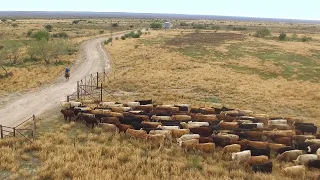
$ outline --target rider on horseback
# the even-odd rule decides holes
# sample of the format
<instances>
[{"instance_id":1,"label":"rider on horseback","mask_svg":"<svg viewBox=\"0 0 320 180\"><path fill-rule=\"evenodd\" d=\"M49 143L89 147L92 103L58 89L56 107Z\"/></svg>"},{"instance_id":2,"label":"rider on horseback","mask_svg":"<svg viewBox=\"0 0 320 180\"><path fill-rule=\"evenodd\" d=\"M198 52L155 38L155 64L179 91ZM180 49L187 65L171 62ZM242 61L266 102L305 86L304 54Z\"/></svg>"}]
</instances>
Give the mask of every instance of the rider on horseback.
<instances>
[{"instance_id":1,"label":"rider on horseback","mask_svg":"<svg viewBox=\"0 0 320 180\"><path fill-rule=\"evenodd\" d=\"M65 78L68 79L69 79L70 75L70 69L67 67L66 66L65 73Z\"/></svg>"}]
</instances>

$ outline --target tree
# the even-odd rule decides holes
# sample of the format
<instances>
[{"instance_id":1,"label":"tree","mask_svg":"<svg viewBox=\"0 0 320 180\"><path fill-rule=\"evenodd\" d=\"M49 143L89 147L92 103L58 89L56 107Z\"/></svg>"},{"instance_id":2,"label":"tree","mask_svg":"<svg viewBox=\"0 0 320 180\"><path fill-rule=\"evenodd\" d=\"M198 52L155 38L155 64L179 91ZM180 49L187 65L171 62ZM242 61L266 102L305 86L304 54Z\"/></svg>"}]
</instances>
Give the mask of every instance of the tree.
<instances>
[{"instance_id":1,"label":"tree","mask_svg":"<svg viewBox=\"0 0 320 180\"><path fill-rule=\"evenodd\" d=\"M45 31L40 31L42 30L38 31L32 34L31 37L34 38L39 41L43 39L47 40L47 42L50 38L50 36L49 32Z\"/></svg>"},{"instance_id":2,"label":"tree","mask_svg":"<svg viewBox=\"0 0 320 180\"><path fill-rule=\"evenodd\" d=\"M187 26L189 25L185 22L180 22L180 26Z\"/></svg>"},{"instance_id":3,"label":"tree","mask_svg":"<svg viewBox=\"0 0 320 180\"><path fill-rule=\"evenodd\" d=\"M3 53L2 56L6 59L4 60L9 60L9 61L11 65L17 64L18 61L21 54L20 47L17 43L6 43L6 47L5 45L3 49L2 48Z\"/></svg>"},{"instance_id":4,"label":"tree","mask_svg":"<svg viewBox=\"0 0 320 180\"><path fill-rule=\"evenodd\" d=\"M71 23L73 24L77 24L81 21L79 20L75 20Z\"/></svg>"},{"instance_id":5,"label":"tree","mask_svg":"<svg viewBox=\"0 0 320 180\"><path fill-rule=\"evenodd\" d=\"M52 59L59 56L59 55L63 55L68 54L69 45L68 44L66 41L48 41L44 39L39 40L41 41L36 41L33 43L31 45L28 49L28 53L30 56L33 55L33 57L37 56L44 60L47 65L49 65Z\"/></svg>"},{"instance_id":6,"label":"tree","mask_svg":"<svg viewBox=\"0 0 320 180\"><path fill-rule=\"evenodd\" d=\"M114 23L111 25L112 27L113 28L119 27L118 23Z\"/></svg>"},{"instance_id":7,"label":"tree","mask_svg":"<svg viewBox=\"0 0 320 180\"><path fill-rule=\"evenodd\" d=\"M258 37L265 37L271 35L271 33L269 29L265 28L257 30L255 36Z\"/></svg>"},{"instance_id":8,"label":"tree","mask_svg":"<svg viewBox=\"0 0 320 180\"><path fill-rule=\"evenodd\" d=\"M13 23L12 26L13 27L15 28L19 26L18 25L17 23Z\"/></svg>"},{"instance_id":9,"label":"tree","mask_svg":"<svg viewBox=\"0 0 320 180\"><path fill-rule=\"evenodd\" d=\"M52 25L48 24L44 26L47 31L50 32L52 31L53 27Z\"/></svg>"},{"instance_id":10,"label":"tree","mask_svg":"<svg viewBox=\"0 0 320 180\"><path fill-rule=\"evenodd\" d=\"M7 19L1 19L2 22L5 23L7 22Z\"/></svg>"},{"instance_id":11,"label":"tree","mask_svg":"<svg viewBox=\"0 0 320 180\"><path fill-rule=\"evenodd\" d=\"M132 25L130 25L130 29L131 29L135 26Z\"/></svg>"},{"instance_id":12,"label":"tree","mask_svg":"<svg viewBox=\"0 0 320 180\"><path fill-rule=\"evenodd\" d=\"M286 39L286 33L284 33L282 32L279 36L279 40L281 41L285 41Z\"/></svg>"},{"instance_id":13,"label":"tree","mask_svg":"<svg viewBox=\"0 0 320 180\"><path fill-rule=\"evenodd\" d=\"M162 29L162 24L157 22L154 22L150 24L150 28L153 29Z\"/></svg>"}]
</instances>

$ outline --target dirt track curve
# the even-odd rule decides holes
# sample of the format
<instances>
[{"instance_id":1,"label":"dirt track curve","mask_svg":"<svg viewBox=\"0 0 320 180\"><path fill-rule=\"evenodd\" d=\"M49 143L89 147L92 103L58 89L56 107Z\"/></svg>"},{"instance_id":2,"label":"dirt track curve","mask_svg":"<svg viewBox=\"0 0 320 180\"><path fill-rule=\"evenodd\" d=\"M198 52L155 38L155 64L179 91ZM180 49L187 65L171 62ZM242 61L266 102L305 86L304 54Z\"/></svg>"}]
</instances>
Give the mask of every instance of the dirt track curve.
<instances>
[{"instance_id":1,"label":"dirt track curve","mask_svg":"<svg viewBox=\"0 0 320 180\"><path fill-rule=\"evenodd\" d=\"M110 61L107 53L103 47L102 42L110 37L102 37L98 38L92 39L83 43L81 47L81 51L74 66L70 70L71 77L67 82L62 73L60 78L54 83L30 92L26 93L15 99L10 101L10 100L5 104L0 106L0 125L8 126L12 127L17 125L24 120L28 119L30 117L34 114L37 116L44 112L59 106L61 101L66 100L66 96L76 91L76 83L87 75L105 70L106 72L110 72Z\"/></svg>"}]
</instances>

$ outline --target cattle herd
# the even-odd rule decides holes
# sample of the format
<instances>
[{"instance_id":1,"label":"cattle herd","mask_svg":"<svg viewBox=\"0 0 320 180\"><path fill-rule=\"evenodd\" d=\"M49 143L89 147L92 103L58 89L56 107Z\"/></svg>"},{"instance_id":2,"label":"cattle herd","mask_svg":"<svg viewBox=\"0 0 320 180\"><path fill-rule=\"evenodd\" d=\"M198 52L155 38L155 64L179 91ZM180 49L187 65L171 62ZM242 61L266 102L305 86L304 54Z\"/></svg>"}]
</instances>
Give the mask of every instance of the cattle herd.
<instances>
[{"instance_id":1,"label":"cattle herd","mask_svg":"<svg viewBox=\"0 0 320 180\"><path fill-rule=\"evenodd\" d=\"M320 169L320 133L317 134L317 127L312 123L307 123L298 118L280 117L269 117L265 114L256 114L252 111L248 110L230 109L225 107L215 108L192 108L187 104L163 105L156 105L152 104L152 100L136 100L138 101L125 103L109 102L101 102L97 107L93 108L83 106L81 102L64 102L61 112L66 119L85 122L87 126L99 126L106 131L124 133L133 138L142 139L152 147L161 148L166 141L173 141L179 144L184 150L195 150L207 153L213 152L216 149L222 149L223 154L230 154L233 162L240 163L248 163L254 172L271 173L273 168L273 161L271 161L271 154L275 154L276 161L294 162L294 166L283 168L283 172L293 175L300 175L305 171L305 167Z\"/></svg>"}]
</instances>

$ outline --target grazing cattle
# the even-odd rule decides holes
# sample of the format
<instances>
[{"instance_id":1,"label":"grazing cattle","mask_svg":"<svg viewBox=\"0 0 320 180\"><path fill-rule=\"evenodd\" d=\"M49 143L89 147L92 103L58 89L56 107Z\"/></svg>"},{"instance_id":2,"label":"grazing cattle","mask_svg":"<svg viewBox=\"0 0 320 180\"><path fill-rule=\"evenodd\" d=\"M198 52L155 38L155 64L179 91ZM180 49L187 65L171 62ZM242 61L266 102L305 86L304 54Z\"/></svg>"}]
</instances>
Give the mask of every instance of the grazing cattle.
<instances>
[{"instance_id":1,"label":"grazing cattle","mask_svg":"<svg viewBox=\"0 0 320 180\"><path fill-rule=\"evenodd\" d=\"M157 106L156 106L155 110L164 111L169 113L178 112L179 112L179 108L177 107L172 106L174 105L159 105Z\"/></svg>"},{"instance_id":2,"label":"grazing cattle","mask_svg":"<svg viewBox=\"0 0 320 180\"><path fill-rule=\"evenodd\" d=\"M269 125L270 128L280 130L289 130L292 128L287 124L272 124L274 125Z\"/></svg>"},{"instance_id":3,"label":"grazing cattle","mask_svg":"<svg viewBox=\"0 0 320 180\"><path fill-rule=\"evenodd\" d=\"M164 144L165 140L165 135L163 134L158 134L152 135L148 134L146 139L148 143L149 143L151 147L159 147L160 150L161 148Z\"/></svg>"},{"instance_id":4,"label":"grazing cattle","mask_svg":"<svg viewBox=\"0 0 320 180\"><path fill-rule=\"evenodd\" d=\"M239 126L239 128L244 129L250 129L257 128L257 124L253 123L242 123L244 124L240 123Z\"/></svg>"},{"instance_id":5,"label":"grazing cattle","mask_svg":"<svg viewBox=\"0 0 320 180\"><path fill-rule=\"evenodd\" d=\"M213 136L213 140L216 145L223 147L227 145L231 145L232 143L231 139L229 138L222 138L217 136Z\"/></svg>"},{"instance_id":6,"label":"grazing cattle","mask_svg":"<svg viewBox=\"0 0 320 180\"><path fill-rule=\"evenodd\" d=\"M153 105L151 104L149 105L141 105L134 108L134 110L140 110L145 112L146 113L147 113L153 110Z\"/></svg>"},{"instance_id":7,"label":"grazing cattle","mask_svg":"<svg viewBox=\"0 0 320 180\"><path fill-rule=\"evenodd\" d=\"M202 137L207 137L212 135L213 131L214 130L210 127L196 127L194 128L190 128L190 132L194 134L198 134Z\"/></svg>"},{"instance_id":8,"label":"grazing cattle","mask_svg":"<svg viewBox=\"0 0 320 180\"><path fill-rule=\"evenodd\" d=\"M247 151L235 152L237 153L232 153L232 160L238 163L240 162L244 162L248 160L251 156L251 151L249 150L245 150Z\"/></svg>"},{"instance_id":9,"label":"grazing cattle","mask_svg":"<svg viewBox=\"0 0 320 180\"><path fill-rule=\"evenodd\" d=\"M84 120L86 123L87 128L89 124L92 124L92 128L94 128L94 125L98 126L98 124L99 124L97 119L96 119L94 115L85 113L79 113L77 119L82 120Z\"/></svg>"},{"instance_id":10,"label":"grazing cattle","mask_svg":"<svg viewBox=\"0 0 320 180\"><path fill-rule=\"evenodd\" d=\"M124 112L128 112L132 110L132 108L130 107L113 107L110 109L114 112L123 113Z\"/></svg>"},{"instance_id":11,"label":"grazing cattle","mask_svg":"<svg viewBox=\"0 0 320 180\"><path fill-rule=\"evenodd\" d=\"M184 111L188 112L190 107L190 105L188 104L175 104L174 106L179 108L179 111Z\"/></svg>"},{"instance_id":12,"label":"grazing cattle","mask_svg":"<svg viewBox=\"0 0 320 180\"><path fill-rule=\"evenodd\" d=\"M289 175L293 177L301 177L299 178L304 179L305 171L305 166L301 165L296 165L298 166L294 166L283 168L283 172L284 171L286 175Z\"/></svg>"},{"instance_id":13,"label":"grazing cattle","mask_svg":"<svg viewBox=\"0 0 320 180\"><path fill-rule=\"evenodd\" d=\"M159 122L148 122L144 121L140 124L148 126L151 128L157 128L160 124L160 126L163 125Z\"/></svg>"},{"instance_id":14,"label":"grazing cattle","mask_svg":"<svg viewBox=\"0 0 320 180\"><path fill-rule=\"evenodd\" d=\"M227 108L223 106L222 108L215 108L213 107L217 115L218 114L219 114L223 111L231 111L235 109L233 109Z\"/></svg>"},{"instance_id":15,"label":"grazing cattle","mask_svg":"<svg viewBox=\"0 0 320 180\"><path fill-rule=\"evenodd\" d=\"M309 161L313 160L317 160L318 158L319 157L315 154L302 154L304 155L299 155L295 161L294 159L294 163L297 165L304 165L308 163Z\"/></svg>"},{"instance_id":16,"label":"grazing cattle","mask_svg":"<svg viewBox=\"0 0 320 180\"><path fill-rule=\"evenodd\" d=\"M304 121L300 118L296 118L288 117L283 118L286 119L289 125L292 125L296 123L301 123Z\"/></svg>"},{"instance_id":17,"label":"grazing cattle","mask_svg":"<svg viewBox=\"0 0 320 180\"><path fill-rule=\"evenodd\" d=\"M181 141L178 143L180 147L181 147L187 150L194 150L197 144L199 144L199 139L188 139L190 140L182 141Z\"/></svg>"},{"instance_id":18,"label":"grazing cattle","mask_svg":"<svg viewBox=\"0 0 320 180\"><path fill-rule=\"evenodd\" d=\"M219 120L223 120L225 122L235 122L233 121L237 120L237 118L227 115L223 114L219 114L217 115L216 115Z\"/></svg>"},{"instance_id":19,"label":"grazing cattle","mask_svg":"<svg viewBox=\"0 0 320 180\"><path fill-rule=\"evenodd\" d=\"M100 119L100 123L116 124L120 124L120 122L118 118L116 117L103 117Z\"/></svg>"},{"instance_id":20,"label":"grazing cattle","mask_svg":"<svg viewBox=\"0 0 320 180\"><path fill-rule=\"evenodd\" d=\"M247 164L252 165L263 164L269 161L269 157L267 156L261 155L263 156L252 156L247 160Z\"/></svg>"},{"instance_id":21,"label":"grazing cattle","mask_svg":"<svg viewBox=\"0 0 320 180\"><path fill-rule=\"evenodd\" d=\"M313 125L299 125L295 127L295 129L300 131L304 134L307 133L316 134L317 130L317 127Z\"/></svg>"},{"instance_id":22,"label":"grazing cattle","mask_svg":"<svg viewBox=\"0 0 320 180\"><path fill-rule=\"evenodd\" d=\"M218 119L216 115L213 115L209 114L211 115L196 114L195 115L191 114L191 117L192 121L207 122L213 122L218 121Z\"/></svg>"},{"instance_id":23,"label":"grazing cattle","mask_svg":"<svg viewBox=\"0 0 320 180\"><path fill-rule=\"evenodd\" d=\"M268 143L267 147L268 145L268 149L269 148L274 151L277 151L281 148L283 148L287 146L283 144L272 143Z\"/></svg>"},{"instance_id":24,"label":"grazing cattle","mask_svg":"<svg viewBox=\"0 0 320 180\"><path fill-rule=\"evenodd\" d=\"M296 134L296 132L292 130L275 130L271 131L263 131L262 133L262 137L263 135L262 139L270 139L268 138L276 136L283 137L290 137Z\"/></svg>"},{"instance_id":25,"label":"grazing cattle","mask_svg":"<svg viewBox=\"0 0 320 180\"><path fill-rule=\"evenodd\" d=\"M305 142L305 140L309 139L313 139L317 138L313 135L295 135L293 136L292 137L292 141L295 143L300 143Z\"/></svg>"},{"instance_id":26,"label":"grazing cattle","mask_svg":"<svg viewBox=\"0 0 320 180\"><path fill-rule=\"evenodd\" d=\"M223 153L231 153L240 152L241 150L241 145L237 144L231 144L233 145L228 145L223 148Z\"/></svg>"},{"instance_id":27,"label":"grazing cattle","mask_svg":"<svg viewBox=\"0 0 320 180\"><path fill-rule=\"evenodd\" d=\"M195 149L202 152L209 153L213 152L215 148L215 144L213 143L199 143L201 144L196 144Z\"/></svg>"},{"instance_id":28,"label":"grazing cattle","mask_svg":"<svg viewBox=\"0 0 320 180\"><path fill-rule=\"evenodd\" d=\"M155 115L151 117L151 120L156 121L168 121L172 120L171 117L172 116L157 116Z\"/></svg>"},{"instance_id":29,"label":"grazing cattle","mask_svg":"<svg viewBox=\"0 0 320 180\"><path fill-rule=\"evenodd\" d=\"M320 169L320 159L316 160L312 160L308 162L307 166L310 168L315 168Z\"/></svg>"},{"instance_id":30,"label":"grazing cattle","mask_svg":"<svg viewBox=\"0 0 320 180\"><path fill-rule=\"evenodd\" d=\"M118 124L116 125L119 130L119 133L124 132L126 132L128 128L129 129L133 129L133 126L131 125L122 124Z\"/></svg>"},{"instance_id":31,"label":"grazing cattle","mask_svg":"<svg viewBox=\"0 0 320 180\"><path fill-rule=\"evenodd\" d=\"M297 122L299 123L294 123L294 126L306 125L307 126L314 126L314 123L309 123Z\"/></svg>"},{"instance_id":32,"label":"grazing cattle","mask_svg":"<svg viewBox=\"0 0 320 180\"><path fill-rule=\"evenodd\" d=\"M227 138L231 140L231 142L234 142L239 140L239 136L234 134L232 134L220 133L216 135L216 137L225 138L223 139Z\"/></svg>"},{"instance_id":33,"label":"grazing cattle","mask_svg":"<svg viewBox=\"0 0 320 180\"><path fill-rule=\"evenodd\" d=\"M320 139L308 139L304 142L310 142L316 144L320 144Z\"/></svg>"},{"instance_id":34,"label":"grazing cattle","mask_svg":"<svg viewBox=\"0 0 320 180\"><path fill-rule=\"evenodd\" d=\"M266 162L266 163L254 165L252 165L252 169L255 173L259 172L264 173L272 173L273 165L273 163L271 162Z\"/></svg>"},{"instance_id":35,"label":"grazing cattle","mask_svg":"<svg viewBox=\"0 0 320 180\"><path fill-rule=\"evenodd\" d=\"M139 123L143 122L139 119L135 117L119 117L119 120L121 124L132 125L133 125L134 122Z\"/></svg>"},{"instance_id":36,"label":"grazing cattle","mask_svg":"<svg viewBox=\"0 0 320 180\"><path fill-rule=\"evenodd\" d=\"M280 138L275 138L274 140L274 144L275 143L283 144L288 146L292 145L292 138L290 137L278 137Z\"/></svg>"},{"instance_id":37,"label":"grazing cattle","mask_svg":"<svg viewBox=\"0 0 320 180\"><path fill-rule=\"evenodd\" d=\"M316 143L310 142L301 142L303 143L294 144L294 147L299 150L309 151L308 150L308 146L314 145Z\"/></svg>"},{"instance_id":38,"label":"grazing cattle","mask_svg":"<svg viewBox=\"0 0 320 180\"><path fill-rule=\"evenodd\" d=\"M316 139L320 139L320 134L315 134Z\"/></svg>"},{"instance_id":39,"label":"grazing cattle","mask_svg":"<svg viewBox=\"0 0 320 180\"><path fill-rule=\"evenodd\" d=\"M172 115L171 118L172 120L179 121L190 121L191 120L191 116L187 115Z\"/></svg>"},{"instance_id":40,"label":"grazing cattle","mask_svg":"<svg viewBox=\"0 0 320 180\"><path fill-rule=\"evenodd\" d=\"M282 124L287 125L287 120L283 119L278 119L274 120L269 120L268 123L269 127L271 125L277 125Z\"/></svg>"},{"instance_id":41,"label":"grazing cattle","mask_svg":"<svg viewBox=\"0 0 320 180\"><path fill-rule=\"evenodd\" d=\"M169 130L152 130L148 133L152 135L159 134L164 134L166 138L166 139L171 141L172 139L172 132Z\"/></svg>"},{"instance_id":42,"label":"grazing cattle","mask_svg":"<svg viewBox=\"0 0 320 180\"><path fill-rule=\"evenodd\" d=\"M267 148L268 144L267 142L255 141L248 141L248 145L255 148L259 148L262 149Z\"/></svg>"},{"instance_id":43,"label":"grazing cattle","mask_svg":"<svg viewBox=\"0 0 320 180\"><path fill-rule=\"evenodd\" d=\"M170 130L172 133L172 137L175 138L179 138L184 135L187 134L191 133L190 132L190 130L188 129L172 129Z\"/></svg>"},{"instance_id":44,"label":"grazing cattle","mask_svg":"<svg viewBox=\"0 0 320 180\"><path fill-rule=\"evenodd\" d=\"M143 121L147 122L150 121L149 117L146 115L137 115L133 116L140 120Z\"/></svg>"},{"instance_id":45,"label":"grazing cattle","mask_svg":"<svg viewBox=\"0 0 320 180\"><path fill-rule=\"evenodd\" d=\"M320 150L320 144L315 144L307 147L308 151L306 152L314 154L316 153L319 148Z\"/></svg>"},{"instance_id":46,"label":"grazing cattle","mask_svg":"<svg viewBox=\"0 0 320 180\"><path fill-rule=\"evenodd\" d=\"M284 146L286 147L279 148L277 152L277 154L281 154L287 151L295 150L295 148L291 146Z\"/></svg>"},{"instance_id":47,"label":"grazing cattle","mask_svg":"<svg viewBox=\"0 0 320 180\"><path fill-rule=\"evenodd\" d=\"M316 153L320 158L320 150L319 148L316 152Z\"/></svg>"},{"instance_id":48,"label":"grazing cattle","mask_svg":"<svg viewBox=\"0 0 320 180\"><path fill-rule=\"evenodd\" d=\"M142 139L146 139L147 135L147 132L143 130L137 130L131 129L127 129L125 133L127 135L132 138Z\"/></svg>"},{"instance_id":49,"label":"grazing cattle","mask_svg":"<svg viewBox=\"0 0 320 180\"><path fill-rule=\"evenodd\" d=\"M247 149L247 140L243 140L239 141L234 141L231 143L238 144L241 146L241 151L243 151Z\"/></svg>"},{"instance_id":50,"label":"grazing cattle","mask_svg":"<svg viewBox=\"0 0 320 180\"><path fill-rule=\"evenodd\" d=\"M137 100L134 102L139 102L140 105L147 105L152 104L152 99L148 100Z\"/></svg>"},{"instance_id":51,"label":"grazing cattle","mask_svg":"<svg viewBox=\"0 0 320 180\"><path fill-rule=\"evenodd\" d=\"M251 110L238 110L238 112L245 115L246 116L253 115L254 112Z\"/></svg>"},{"instance_id":52,"label":"grazing cattle","mask_svg":"<svg viewBox=\"0 0 320 180\"><path fill-rule=\"evenodd\" d=\"M200 135L199 142L200 143L213 143L213 139L210 135L210 137L201 137Z\"/></svg>"},{"instance_id":53,"label":"grazing cattle","mask_svg":"<svg viewBox=\"0 0 320 180\"><path fill-rule=\"evenodd\" d=\"M239 119L234 121L237 122L240 124L251 124L254 122L251 120L245 120ZM255 128L257 128L256 126ZM240 128L241 130L241 127Z\"/></svg>"},{"instance_id":54,"label":"grazing cattle","mask_svg":"<svg viewBox=\"0 0 320 180\"><path fill-rule=\"evenodd\" d=\"M182 141L185 141L193 139L198 139L199 142L200 135L198 134L184 134L186 135L182 135L179 139L178 137L177 140L178 143Z\"/></svg>"},{"instance_id":55,"label":"grazing cattle","mask_svg":"<svg viewBox=\"0 0 320 180\"><path fill-rule=\"evenodd\" d=\"M297 157L303 154L302 150L289 150L291 151L286 151L283 153L278 155L276 159L280 161L285 161L287 162L292 161L296 159L297 159Z\"/></svg>"},{"instance_id":56,"label":"grazing cattle","mask_svg":"<svg viewBox=\"0 0 320 180\"><path fill-rule=\"evenodd\" d=\"M178 126L162 126L160 125L156 128L159 128L163 130L169 130L176 129L180 129L180 127Z\"/></svg>"},{"instance_id":57,"label":"grazing cattle","mask_svg":"<svg viewBox=\"0 0 320 180\"><path fill-rule=\"evenodd\" d=\"M248 139L253 140L251 139L257 140L261 140L262 136L262 132L256 131L246 131L245 133L247 134L248 138Z\"/></svg>"},{"instance_id":58,"label":"grazing cattle","mask_svg":"<svg viewBox=\"0 0 320 180\"><path fill-rule=\"evenodd\" d=\"M116 126L117 125L105 123L100 123L100 126L104 131L109 132L117 133L119 130Z\"/></svg>"},{"instance_id":59,"label":"grazing cattle","mask_svg":"<svg viewBox=\"0 0 320 180\"><path fill-rule=\"evenodd\" d=\"M133 108L140 106L140 103L138 102L128 102L123 104L125 105L125 106Z\"/></svg>"},{"instance_id":60,"label":"grazing cattle","mask_svg":"<svg viewBox=\"0 0 320 180\"><path fill-rule=\"evenodd\" d=\"M239 124L236 122L221 122L217 125L221 128L219 129L226 130L235 130L239 128Z\"/></svg>"},{"instance_id":61,"label":"grazing cattle","mask_svg":"<svg viewBox=\"0 0 320 180\"><path fill-rule=\"evenodd\" d=\"M270 151L271 149L267 147L265 148L256 148L249 145L248 145L246 150L250 150L251 151L251 155L253 156L257 156L264 155L270 157Z\"/></svg>"},{"instance_id":62,"label":"grazing cattle","mask_svg":"<svg viewBox=\"0 0 320 180\"><path fill-rule=\"evenodd\" d=\"M71 118L75 118L75 114L74 111L70 110L65 110L63 109L60 111L63 115L65 120L67 120L68 117L69 119L69 123L71 120Z\"/></svg>"},{"instance_id":63,"label":"grazing cattle","mask_svg":"<svg viewBox=\"0 0 320 180\"><path fill-rule=\"evenodd\" d=\"M204 126L209 126L209 123L207 122L195 122L189 121L188 123L182 122L180 123L183 127L184 128L186 129L199 127Z\"/></svg>"}]
</instances>

